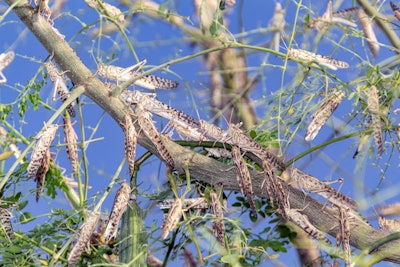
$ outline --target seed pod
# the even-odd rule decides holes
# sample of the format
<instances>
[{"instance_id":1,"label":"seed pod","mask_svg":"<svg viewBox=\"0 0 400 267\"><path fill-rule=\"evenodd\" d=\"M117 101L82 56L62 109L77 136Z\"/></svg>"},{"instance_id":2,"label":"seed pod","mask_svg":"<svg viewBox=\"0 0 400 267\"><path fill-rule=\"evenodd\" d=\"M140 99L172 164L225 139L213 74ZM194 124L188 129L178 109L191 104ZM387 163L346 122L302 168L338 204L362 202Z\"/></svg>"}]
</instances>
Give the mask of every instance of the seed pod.
<instances>
[{"instance_id":1,"label":"seed pod","mask_svg":"<svg viewBox=\"0 0 400 267\"><path fill-rule=\"evenodd\" d=\"M149 247L148 244L148 234L146 231L146 225L144 221L144 216L142 210L135 200L132 200L129 204L126 212L122 217L121 226L119 234L121 238L118 248L119 263L132 263L132 259L135 258L134 265L139 266L146 266L147 255ZM148 265L154 265L149 263L148 263Z\"/></svg>"}]
</instances>

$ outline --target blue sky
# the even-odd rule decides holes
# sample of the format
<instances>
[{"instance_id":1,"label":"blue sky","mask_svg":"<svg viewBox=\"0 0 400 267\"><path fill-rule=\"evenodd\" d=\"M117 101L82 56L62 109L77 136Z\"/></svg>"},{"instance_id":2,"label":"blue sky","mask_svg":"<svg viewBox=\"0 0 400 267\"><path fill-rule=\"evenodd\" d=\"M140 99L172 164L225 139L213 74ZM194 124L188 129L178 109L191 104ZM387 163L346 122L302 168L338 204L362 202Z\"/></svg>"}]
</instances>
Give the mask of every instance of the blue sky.
<instances>
[{"instance_id":1,"label":"blue sky","mask_svg":"<svg viewBox=\"0 0 400 267\"><path fill-rule=\"evenodd\" d=\"M301 83L295 73L305 73L305 69L296 62L289 61L287 71L282 72L283 59L271 54L251 52L248 57L249 76L258 75L261 81L252 91L251 98L254 102L257 115L268 126L277 122L271 116L275 111L278 96L296 92L293 102L294 114L286 117L280 138L284 138L285 129L292 132L296 127L290 125L304 109L310 112L289 144L284 140L281 144L285 151L285 157L287 161L302 152L335 136L339 136L360 130L362 106L354 104L354 99L345 99L314 141L309 144L304 141L305 130L309 117L323 98L322 94L335 83L333 79L325 80L315 68ZM391 152L390 138L387 134L384 155L377 161L373 152L364 154L366 159L351 159L357 145L357 138L348 139L328 146L303 158L293 165L323 180L345 179L340 191L361 202L361 212L367 216L374 214L373 205L393 203L399 200L397 187L399 183L396 178L398 174L398 148ZM386 47L382 47L378 58L374 59L368 50L366 42L357 36L361 27L348 31L334 26L315 47L313 41L319 32L310 30L305 31L301 24L305 15L316 16L321 15L325 8L325 2L304 1L298 19L294 45L348 62L351 67L345 70L327 71L349 85L349 89L356 93L357 78L364 76L370 64L378 63L395 54ZM98 140L90 144L88 150L91 196L98 194L107 186L123 158L123 134L117 123L86 97L81 97L85 136ZM62 13L54 22L54 26L66 37L86 65L95 72L96 64L93 57L105 61L114 53L118 54L112 64L125 67L135 64L134 58L120 34L112 34L110 38L95 38L91 36L92 29L80 32L81 28L97 20L99 15L81 2L69 1ZM15 61L3 71L9 82L0 88L0 103L11 103L20 95L26 83L36 75L36 82L42 81L42 74L37 72L48 54L14 14L10 13L0 24L0 52L11 49L17 54ZM146 59L149 66L160 64L181 56L188 55L200 49L183 40L184 36L179 29L162 22L152 20L139 13L126 32L140 59ZM209 119L208 95L210 90L207 70L202 58L196 58L170 66L170 72L158 71L156 75L179 81L181 85L175 92L157 91L157 95L160 100L197 118ZM239 1L236 6L225 11L232 34L255 31L245 37L244 41L253 45L265 45L272 36L264 32L273 13L274 1L244 1L242 11ZM26 137L35 137L54 111L41 108L34 112L31 107L21 119L16 112L7 121ZM141 193L155 193L165 186L164 166L153 157L142 167L139 177ZM31 202L29 206L37 216L55 207L69 208L61 194L54 200L43 195L38 204L33 202L33 194L28 192L35 186L33 181L28 181L20 188ZM54 158L57 164L66 168L65 175L70 175L71 171L63 147L57 145L63 143L63 138L60 130L53 145ZM169 5L196 27L192 3L188 1L171 1ZM290 1L282 3L283 8L287 6L285 36L291 36L296 5ZM40 92L43 101L55 109L59 107L60 101L52 102L52 84L49 79ZM147 226L155 221L158 226L162 223L161 212L153 207L146 218ZM278 258L290 267L299 263L292 249L287 257ZM101 209L105 212L110 209L116 186ZM47 220L42 218L31 225L16 225L15 229L25 229ZM389 2L383 2L381 13L390 14ZM375 25L380 43L389 43ZM351 114L359 114L344 128L340 128L351 118ZM13 159L5 162L5 171L13 163ZM392 114L390 120L396 124L400 121ZM243 21L243 30L238 27L240 16ZM343 38L338 49L334 49L339 38ZM157 120L160 130L166 122ZM137 155L141 155L146 151L139 147ZM285 44L281 43L281 52L286 52ZM289 108L289 102L283 102L283 108ZM127 168L122 171L123 177L127 177ZM82 136L76 123L79 140ZM143 209L148 205L143 197ZM377 192L381 177L384 179ZM340 8L350 8L344 3ZM385 162L390 162L391 166L386 167ZM284 38L287 46L289 38ZM55 122L62 124L61 118ZM20 143L21 150L26 147ZM333 128L342 130L334 132ZM267 261L264 266L272 264Z\"/></svg>"}]
</instances>

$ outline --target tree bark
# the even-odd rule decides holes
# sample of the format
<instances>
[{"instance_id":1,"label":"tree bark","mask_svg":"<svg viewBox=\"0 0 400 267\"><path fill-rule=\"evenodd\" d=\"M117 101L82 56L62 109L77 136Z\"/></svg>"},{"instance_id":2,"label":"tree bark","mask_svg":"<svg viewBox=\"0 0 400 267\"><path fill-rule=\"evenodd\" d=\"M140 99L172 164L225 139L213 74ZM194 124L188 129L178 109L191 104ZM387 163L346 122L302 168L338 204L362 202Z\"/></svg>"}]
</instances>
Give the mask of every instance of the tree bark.
<instances>
[{"instance_id":1,"label":"tree bark","mask_svg":"<svg viewBox=\"0 0 400 267\"><path fill-rule=\"evenodd\" d=\"M126 105L117 97L111 95L111 91L86 67L68 44L54 30L48 21L36 13L30 4L24 0L5 0L9 5L14 6L13 10L43 45L48 52L53 55L56 62L71 80L74 85L83 85L85 89L85 94L113 117L115 121L123 121L123 117L127 110ZM230 166L213 159L188 150L172 141L165 138L166 147L170 152L176 165L176 169L183 172L183 166L187 164L192 177L211 184L222 183L225 190L240 191L236 178L235 170ZM290 204L291 209L300 209L315 227L335 237L338 230L338 221L339 215L337 209L333 209L298 190L282 182ZM350 224L351 230L350 244L361 250L365 250L376 256L376 261L383 260L400 263L400 240L396 239L387 242L370 251L371 246L380 239L385 238L386 234L375 229L359 218L355 218ZM252 170L252 181L255 195L262 197L267 197L266 190L261 188L264 178L263 174ZM144 134L139 134L138 143L156 155L158 155L157 151L150 141L145 138Z\"/></svg>"}]
</instances>

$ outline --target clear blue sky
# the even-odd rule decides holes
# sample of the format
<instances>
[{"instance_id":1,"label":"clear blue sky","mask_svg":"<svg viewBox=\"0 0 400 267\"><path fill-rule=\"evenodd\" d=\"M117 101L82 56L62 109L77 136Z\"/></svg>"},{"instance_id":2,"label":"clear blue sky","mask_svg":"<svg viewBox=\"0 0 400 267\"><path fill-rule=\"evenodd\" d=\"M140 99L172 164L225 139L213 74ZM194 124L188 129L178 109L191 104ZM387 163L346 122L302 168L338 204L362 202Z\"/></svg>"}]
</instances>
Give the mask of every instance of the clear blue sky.
<instances>
[{"instance_id":1,"label":"clear blue sky","mask_svg":"<svg viewBox=\"0 0 400 267\"><path fill-rule=\"evenodd\" d=\"M367 216L374 214L373 205L399 201L398 189L398 150L391 151L390 138L386 136L386 149L381 159L375 161L375 154L366 154L367 160L351 159L357 145L357 137L333 144L298 161L294 165L323 180L345 179L341 191L361 202L361 212ZM325 90L326 80L318 75L318 70L304 80L302 86L295 87L294 73L304 70L296 62L289 62L287 71L282 75L283 58L258 52L248 56L249 75L259 75L261 81L250 96L255 101L257 116L268 121L273 107L277 103L278 93L296 91L293 118L286 117L286 123L298 116L303 108L312 113ZM335 27L324 36L316 48L313 42L318 31L301 32L305 29L301 24L306 14L313 16L321 15L325 8L325 2L312 3L313 10L308 9L313 1L305 1L298 17L294 46L304 47L348 62L351 66L348 70L328 71L344 82L352 82L349 88L355 92L356 88L355 78L365 75L369 61L373 64L395 54L382 46L378 59L373 59L365 42L358 38L356 29L348 32ZM89 99L83 95L81 99L86 138L100 139L91 143L87 151L92 196L100 193L108 184L123 158L123 134L118 125ZM9 82L0 88L0 103L10 103L23 93L24 87L34 75L39 82L43 77L38 71L48 54L34 37L11 12L0 24L0 53L10 48L16 52L15 61L3 71ZM114 34L111 38L91 38L91 30L79 32L83 25L93 23L98 17L97 13L80 2L68 1L63 14L55 20L55 26L68 40L72 40L73 47L88 67L95 71L97 65L92 56L101 57L103 61L114 53L118 54L113 64L125 67L136 63L120 34ZM147 59L148 65L157 65L177 57L187 55L199 50L182 40L183 34L176 28L165 23L153 20L139 14L128 29L128 35L140 59ZM179 81L181 86L174 92L156 91L160 100L197 117L208 119L208 105L209 81L202 57L170 66L171 73L159 71L157 75ZM258 30L243 39L253 45L265 45L272 36L263 32L273 14L274 1L244 1L242 12L239 1L235 7L226 10L230 31L235 35L242 31L238 26L240 15L243 22L243 32ZM341 131L335 133L332 127L325 126L315 140L308 144L304 141L307 117L289 145L283 141L287 160L310 148L325 141L329 138L356 131L362 117L358 115L343 129L339 128L350 119L349 114L356 111L360 112L360 105L356 106L353 101L346 98L328 123ZM26 137L34 137L53 113L50 109L34 111L30 105L28 112L21 118L15 113L7 120ZM165 186L164 166L153 157L141 170L139 177L140 191L147 194L156 192ZM32 180L20 185L30 201L29 207L34 215L39 215L55 207L69 208L62 193L54 200L43 195L38 204L34 203L31 191L35 186ZM65 174L70 175L71 171L63 147L56 146L64 141L60 130L52 149L56 163L66 168ZM191 1L175 1L174 7L182 15L197 25ZM282 7L287 7L285 37L291 36L296 5L291 2L282 2ZM43 101L55 109L59 107L60 101L52 102L52 84L48 78L40 93ZM159 227L162 223L161 212L156 208L152 208L146 221L148 226L154 221ZM292 251L278 260L290 266L298 266L297 255ZM105 212L110 209L113 198L113 191L101 209ZM15 225L16 229L27 229L47 219L42 218L29 225ZM375 25L380 43L389 44ZM382 7L383 13L390 14L390 5L386 1ZM341 47L334 49L336 43L342 36ZM14 159L6 161L6 169L13 163ZM126 167L122 173L125 180L128 176ZM139 147L137 155L141 155L146 151ZM381 178L385 178L377 192L376 190ZM281 42L281 52L286 52L285 45ZM398 124L398 119L392 116L390 120ZM393 164L385 169L387 160ZM143 202L141 207L146 208L148 204ZM267 260L263 266L271 266ZM159 126L166 122L157 121ZM0 8L7 6L1 2ZM344 4L340 8L351 7ZM74 127L78 132L78 123ZM60 118L57 123L63 123Z\"/></svg>"}]
</instances>

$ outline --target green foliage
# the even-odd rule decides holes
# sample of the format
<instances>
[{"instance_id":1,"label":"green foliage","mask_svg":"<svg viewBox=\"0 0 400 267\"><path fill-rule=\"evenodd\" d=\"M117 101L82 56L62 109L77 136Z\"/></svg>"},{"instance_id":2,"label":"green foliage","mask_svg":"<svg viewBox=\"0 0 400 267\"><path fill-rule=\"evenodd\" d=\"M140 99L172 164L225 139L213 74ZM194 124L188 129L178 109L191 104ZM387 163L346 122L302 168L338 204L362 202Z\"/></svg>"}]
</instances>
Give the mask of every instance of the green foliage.
<instances>
[{"instance_id":1,"label":"green foliage","mask_svg":"<svg viewBox=\"0 0 400 267\"><path fill-rule=\"evenodd\" d=\"M29 222L33 220L31 212L25 212L21 214L20 219L20 223L23 224L29 223Z\"/></svg>"},{"instance_id":2,"label":"green foliage","mask_svg":"<svg viewBox=\"0 0 400 267\"><path fill-rule=\"evenodd\" d=\"M257 233L248 229L246 231L249 241L248 240L249 247L256 248L258 249L248 251L249 254L246 259L248 266L254 266L259 264L263 261L261 256L269 251L270 249L275 252L287 252L286 246L290 243L289 241L297 234L290 231L290 229L284 225L279 224L280 220L277 216L275 219L270 220L270 224ZM262 199L256 199L257 214L261 216L263 219L274 218L274 214L276 213L276 208L270 205L269 201ZM243 197L237 196L236 199L238 201L232 204L233 207L243 207L243 209L247 211L252 222L257 222L257 217L249 211L250 207L247 201ZM275 225L272 228L271 225Z\"/></svg>"},{"instance_id":3,"label":"green foliage","mask_svg":"<svg viewBox=\"0 0 400 267\"><path fill-rule=\"evenodd\" d=\"M310 21L310 14L306 14L304 18L304 24L308 24Z\"/></svg>"},{"instance_id":4,"label":"green foliage","mask_svg":"<svg viewBox=\"0 0 400 267\"><path fill-rule=\"evenodd\" d=\"M64 181L60 170L54 164L50 164L50 166L49 170L46 174L45 185L46 191L46 195L51 197L53 200L57 195L57 189L68 190L67 186Z\"/></svg>"},{"instance_id":5,"label":"green foliage","mask_svg":"<svg viewBox=\"0 0 400 267\"><path fill-rule=\"evenodd\" d=\"M2 104L0 102L0 118L1 120L5 120L7 118L8 114L12 112L12 106L14 105L10 105Z\"/></svg>"},{"instance_id":6,"label":"green foliage","mask_svg":"<svg viewBox=\"0 0 400 267\"><path fill-rule=\"evenodd\" d=\"M217 9L211 11L201 6L197 19L199 26L180 11L181 1L166 1L159 5L145 5L144 1L121 1L128 24L117 22L101 9L97 9L98 18L81 15L87 11L87 6L48 18L49 25L57 30L60 24L51 20L65 19L69 34L71 25L78 25L73 30L77 34L67 40L89 68L87 40L91 42L90 53L98 60L113 64L125 58L155 58L159 61L149 63L144 69L150 72L163 70L162 74L173 75L181 80L185 90L185 94L171 92L168 96L173 107L189 106L202 115L212 109L212 120L222 121L221 116L245 121L247 113L254 120L245 131L265 148L285 159L294 157L293 163L300 159L307 159L298 165L310 166L321 159L313 154L316 146L301 139L310 117L334 86L346 91L350 110L329 122L331 133L317 151L339 142L339 133L348 142L353 142L354 136L366 137L371 132L366 123L370 116L366 100L370 86L377 86L379 93L379 108L386 144L392 144L382 163L371 147L367 147L372 163L360 160L360 166L372 165L384 175L398 154L398 124L396 113L391 111L396 107L400 93L400 73L396 59L376 63L357 49L359 45L368 49L363 31L340 26L313 32L305 26L315 18L314 3L289 1L285 6L296 16L281 30L285 34L278 38L290 46L323 53L334 58L337 51L348 54L353 63L351 72L345 75L329 70L313 61L302 60L288 61L287 51L271 50L269 35L277 33L276 27L267 22L267 17L251 29L245 23L251 16L244 16L248 3L244 1L232 8L226 7L238 17L231 23L228 12L222 10L226 1L217 1ZM108 244L104 244L102 239L109 207L114 195L114 181L129 178L119 167L112 176L108 167L124 154L112 155L106 150L91 156L94 146L101 146L94 137L109 130L100 119L92 125L93 114L86 113L94 103L100 106L110 100L99 92L95 95L87 90L96 73L95 69L88 77L83 77L86 93L85 97L80 97L77 116L81 167L78 174L71 174L67 164L60 159L65 151L65 145L52 146L52 161L44 183L45 198L39 205L50 205L49 209L38 212L32 197L36 191L33 180L27 179L26 169L29 159L21 164L10 157L1 161L1 206L13 212L16 238L11 241L2 233L0 237L0 255L2 266L14 266L65 265L73 243L81 231L80 226L86 218L86 211L95 209L103 212L100 222L87 246L92 250L83 252L79 265L110 264L114 260L134 266L145 265L148 253L162 254L167 265L180 265L182 250L187 249L205 265L244 266L257 266L285 254L296 236L284 223L275 206L266 199L255 197L257 213L253 213L246 198L230 191L236 184L216 185L207 169L197 177L189 171L192 161L184 155L184 164L172 172L154 163L155 156L139 158L133 193L140 201L130 201L116 238ZM16 106L20 118L34 116L44 109L52 110L51 104L44 103L48 75L39 66L37 71L25 85L7 85L7 89L12 89L19 94L12 104L0 103L0 119L21 149L28 144L32 134L25 131L35 122L16 121L12 116ZM178 217L178 224L164 241L159 239L163 216L169 214L152 207L157 201L173 197L178 198L205 197L210 206L210 191L218 192L220 203L228 202L223 218L217 218L211 207L199 209L186 207ZM201 63L184 74L172 72L176 63L190 60ZM193 73L205 81L206 93L191 85L192 79L184 76ZM190 99L203 95L220 98L211 100L213 107L198 105ZM76 193L78 200L72 201L73 194L67 194L66 199L74 204L70 210L60 208L62 196L59 192ZM156 28L156 39L144 42L142 25ZM344 160L335 158L329 161L330 166L328 175L334 176ZM216 238L215 222L224 222L224 243ZM160 22L172 31L181 31L180 35L168 36L157 28ZM215 159L229 168L233 165L231 158L210 155ZM194 140L197 153L210 156L201 141ZM19 55L19 58L37 64L41 55ZM263 171L246 154L245 159L252 171ZM123 141L107 136L102 143L122 145ZM210 15L204 27L199 16L209 11ZM64 178L70 175L78 188L66 184ZM380 46L395 51L400 50L395 43ZM145 52L154 49L162 51L162 57ZM70 56L56 54L57 64ZM110 181L109 185L99 189L100 179ZM106 158L106 164L98 166L96 157ZM177 97L187 97L188 103L176 103ZM107 32L112 26L119 30L116 34ZM107 111L115 118L117 112L109 107ZM379 191L354 188L358 192ZM265 114L263 118L256 118L256 113ZM30 151L24 151L23 157L28 158ZM225 170L217 170L224 179ZM141 169L149 168L151 174L146 173ZM43 13L35 11L35 19ZM381 5L372 8L380 12ZM342 173L352 173L343 167ZM58 118L49 123L60 123ZM6 13L0 20L8 19ZM360 179L353 184L363 184ZM127 113L128 107L120 112ZM5 22L1 27L11 25ZM72 72L73 68L62 71ZM165 125L163 121L156 126ZM315 192L304 192L311 195Z\"/></svg>"},{"instance_id":7,"label":"green foliage","mask_svg":"<svg viewBox=\"0 0 400 267\"><path fill-rule=\"evenodd\" d=\"M277 134L279 133L276 131L270 132L267 130L263 130L257 133L254 130L250 132L250 136L254 139L264 147L269 148L280 148L280 146Z\"/></svg>"},{"instance_id":8,"label":"green foliage","mask_svg":"<svg viewBox=\"0 0 400 267\"><path fill-rule=\"evenodd\" d=\"M30 244L24 240L20 239L13 240L11 244L4 236L0 236L0 255L2 266L13 267L33 266L37 266L37 255L34 254L34 249L31 244Z\"/></svg>"},{"instance_id":9,"label":"green foliage","mask_svg":"<svg viewBox=\"0 0 400 267\"><path fill-rule=\"evenodd\" d=\"M45 83L44 79L42 81L38 83L34 83L31 87L26 87L24 88L24 92L30 92L26 94L23 94L20 98L18 102L18 116L23 117L29 108L28 101L32 104L33 108L33 110L38 110L42 100L40 96L40 91L43 86Z\"/></svg>"}]
</instances>

